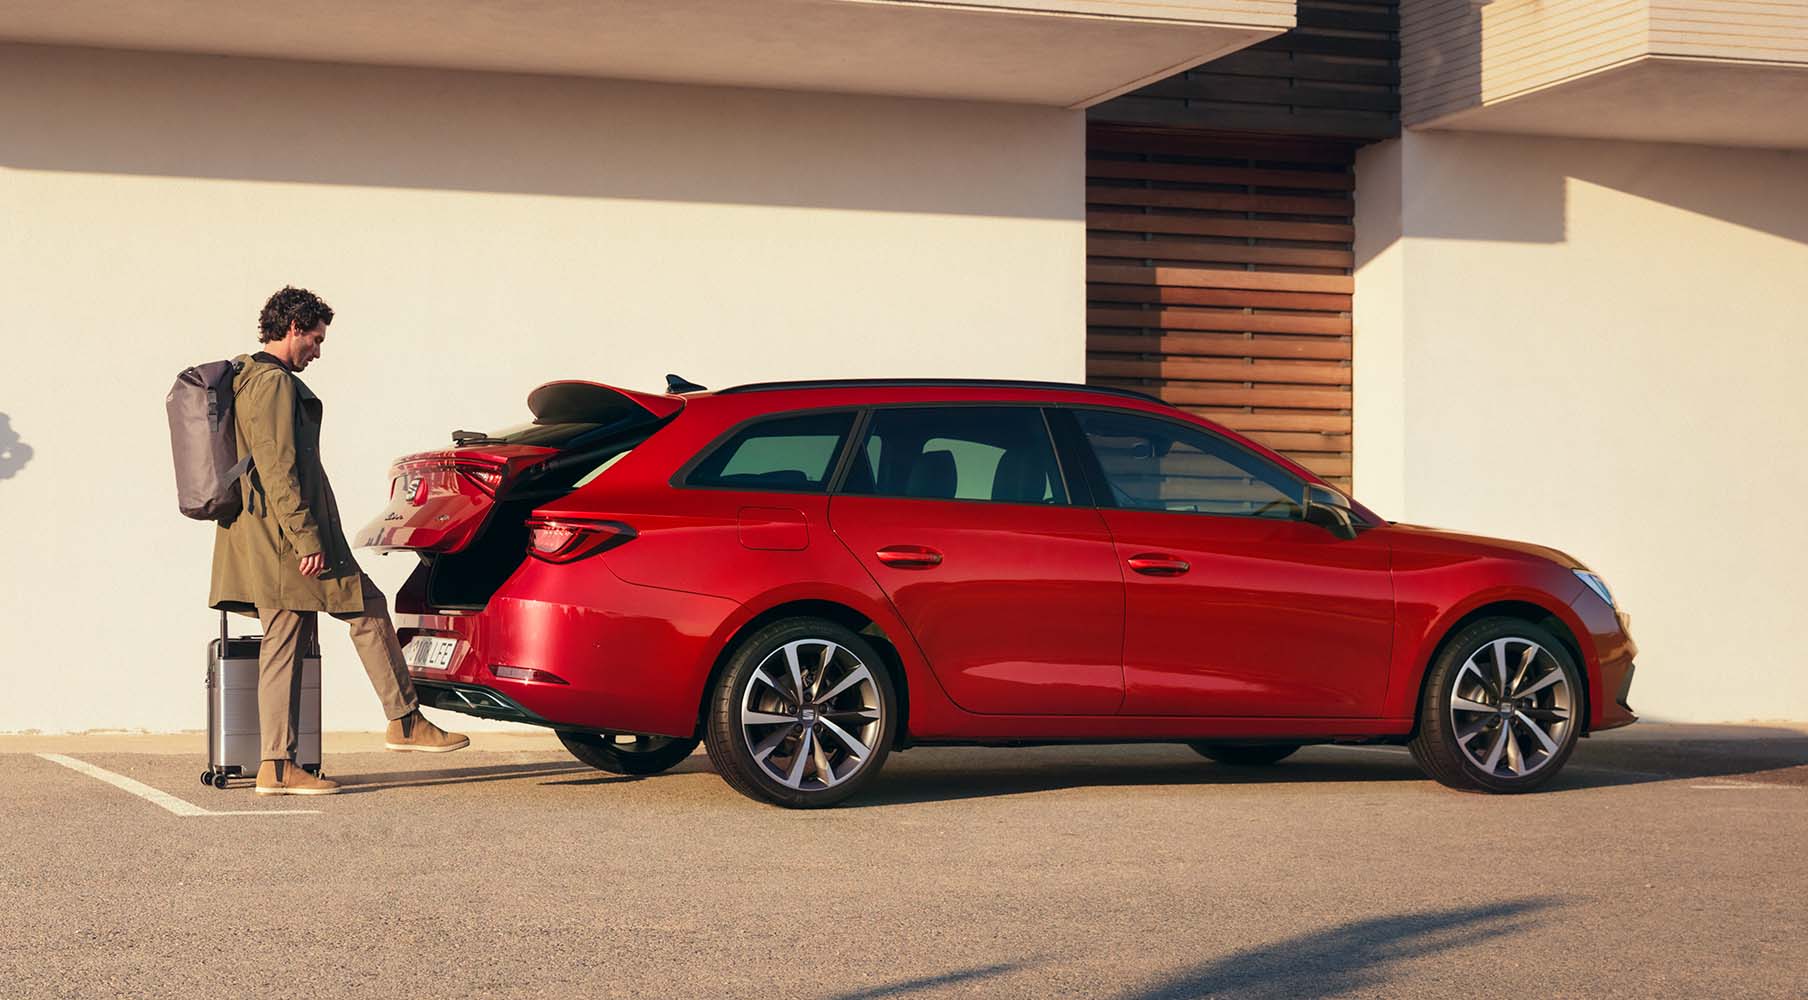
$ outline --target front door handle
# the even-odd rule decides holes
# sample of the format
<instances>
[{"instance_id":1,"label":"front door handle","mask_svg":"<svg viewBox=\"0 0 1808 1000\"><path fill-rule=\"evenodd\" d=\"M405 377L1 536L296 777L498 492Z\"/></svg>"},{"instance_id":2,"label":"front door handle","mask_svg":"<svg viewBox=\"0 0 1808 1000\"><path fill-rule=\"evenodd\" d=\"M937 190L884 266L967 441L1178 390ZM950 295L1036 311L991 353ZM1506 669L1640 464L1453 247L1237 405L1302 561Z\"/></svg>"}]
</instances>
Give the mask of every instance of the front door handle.
<instances>
[{"instance_id":1,"label":"front door handle","mask_svg":"<svg viewBox=\"0 0 1808 1000\"><path fill-rule=\"evenodd\" d=\"M1128 558L1128 564L1132 570L1145 575L1156 576L1179 576L1189 571L1190 563L1162 553L1142 553Z\"/></svg>"},{"instance_id":2,"label":"front door handle","mask_svg":"<svg viewBox=\"0 0 1808 1000\"><path fill-rule=\"evenodd\" d=\"M879 549L876 553L877 558L886 565L906 569L925 569L932 568L941 564L943 557L940 552L930 547L917 545L893 545Z\"/></svg>"}]
</instances>

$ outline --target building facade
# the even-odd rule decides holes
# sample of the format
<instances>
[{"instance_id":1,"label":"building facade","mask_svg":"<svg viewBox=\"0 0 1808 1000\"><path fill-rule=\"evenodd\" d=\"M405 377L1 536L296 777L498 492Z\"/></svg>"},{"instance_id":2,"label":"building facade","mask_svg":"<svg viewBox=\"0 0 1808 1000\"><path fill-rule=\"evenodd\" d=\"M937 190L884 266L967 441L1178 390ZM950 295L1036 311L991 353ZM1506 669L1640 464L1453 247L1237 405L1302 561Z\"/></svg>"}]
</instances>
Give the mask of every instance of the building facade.
<instances>
[{"instance_id":1,"label":"building facade","mask_svg":"<svg viewBox=\"0 0 1808 1000\"><path fill-rule=\"evenodd\" d=\"M1804 544L1778 526L1801 475L1786 458L1808 433L1790 390L1803 359L1808 178L1799 108L1808 12L1801 3L1636 4L1603 21L1594 4L1239 0L907 3L813 0L533 6L478 0L274 9L180 0L136 20L104 3L44 1L0 12L0 300L7 332L0 374L0 662L7 665L0 731L199 727L209 529L171 512L160 395L184 365L255 349L255 310L282 283L312 286L340 312L311 383L328 403L323 449L349 523L381 508L389 458L446 440L452 428L518 423L530 387L563 376L653 388L671 371L711 386L781 377L920 375L1046 378L1141 386L1284 450L1392 518L1549 542L1586 560L1619 590L1644 651L1634 705L1649 715L1689 719L1808 718L1808 683L1784 628L1808 592L1791 571ZM327 684L326 728L368 728L375 715L354 673ZM366 570L392 591L410 567L365 556ZM326 628L327 660L352 660L342 633Z\"/></svg>"}]
</instances>

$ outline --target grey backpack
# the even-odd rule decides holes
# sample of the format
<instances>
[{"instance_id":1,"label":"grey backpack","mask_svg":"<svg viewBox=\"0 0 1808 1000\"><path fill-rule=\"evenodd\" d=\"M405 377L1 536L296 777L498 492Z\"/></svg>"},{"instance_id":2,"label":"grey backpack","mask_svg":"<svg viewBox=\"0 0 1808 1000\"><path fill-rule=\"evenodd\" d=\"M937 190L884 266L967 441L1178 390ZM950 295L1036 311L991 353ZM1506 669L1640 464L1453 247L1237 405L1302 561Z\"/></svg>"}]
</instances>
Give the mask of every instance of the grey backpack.
<instances>
[{"instance_id":1,"label":"grey backpack","mask_svg":"<svg viewBox=\"0 0 1808 1000\"><path fill-rule=\"evenodd\" d=\"M238 459L233 403L234 379L244 365L236 361L217 361L191 367L180 373L166 398L180 512L189 518L230 523L243 508L239 479L251 466L252 458Z\"/></svg>"}]
</instances>

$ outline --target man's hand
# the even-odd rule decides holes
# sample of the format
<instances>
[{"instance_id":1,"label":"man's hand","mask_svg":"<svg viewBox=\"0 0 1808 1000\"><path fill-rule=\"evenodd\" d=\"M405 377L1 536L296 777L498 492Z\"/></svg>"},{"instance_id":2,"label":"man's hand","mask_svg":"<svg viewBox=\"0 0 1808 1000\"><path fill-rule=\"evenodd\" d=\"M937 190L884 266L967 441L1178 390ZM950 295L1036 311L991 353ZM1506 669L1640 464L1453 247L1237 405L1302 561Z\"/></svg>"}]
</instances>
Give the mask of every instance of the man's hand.
<instances>
[{"instance_id":1,"label":"man's hand","mask_svg":"<svg viewBox=\"0 0 1808 1000\"><path fill-rule=\"evenodd\" d=\"M299 565L300 572L304 577L317 578L325 569L324 553L314 553L300 558Z\"/></svg>"}]
</instances>

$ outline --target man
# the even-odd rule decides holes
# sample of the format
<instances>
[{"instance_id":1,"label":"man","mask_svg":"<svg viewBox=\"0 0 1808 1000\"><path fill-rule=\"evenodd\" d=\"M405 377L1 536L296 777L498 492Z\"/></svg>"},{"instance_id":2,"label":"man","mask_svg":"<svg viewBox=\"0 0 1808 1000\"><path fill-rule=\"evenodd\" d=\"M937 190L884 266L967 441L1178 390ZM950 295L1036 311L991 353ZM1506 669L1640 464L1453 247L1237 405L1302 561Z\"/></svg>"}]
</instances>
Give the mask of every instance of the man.
<instances>
[{"instance_id":1,"label":"man","mask_svg":"<svg viewBox=\"0 0 1808 1000\"><path fill-rule=\"evenodd\" d=\"M349 623L351 637L388 718L387 749L446 753L469 745L468 738L441 730L423 717L382 592L361 573L343 534L334 497L318 455L322 403L296 375L319 357L334 311L310 291L287 286L269 298L258 320L263 351L234 359L244 364L233 385L239 459L250 456L254 462L240 482L245 510L216 533L210 602L213 608L257 615L263 627L258 690L262 748L255 790L259 794L331 794L340 786L295 765L303 657L313 645L319 611Z\"/></svg>"}]
</instances>

